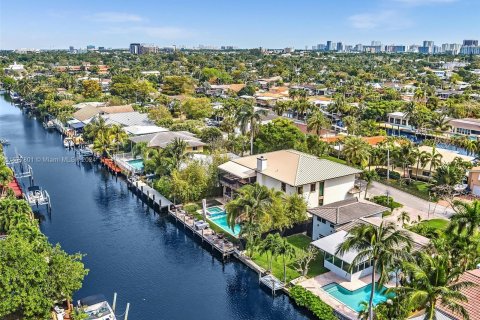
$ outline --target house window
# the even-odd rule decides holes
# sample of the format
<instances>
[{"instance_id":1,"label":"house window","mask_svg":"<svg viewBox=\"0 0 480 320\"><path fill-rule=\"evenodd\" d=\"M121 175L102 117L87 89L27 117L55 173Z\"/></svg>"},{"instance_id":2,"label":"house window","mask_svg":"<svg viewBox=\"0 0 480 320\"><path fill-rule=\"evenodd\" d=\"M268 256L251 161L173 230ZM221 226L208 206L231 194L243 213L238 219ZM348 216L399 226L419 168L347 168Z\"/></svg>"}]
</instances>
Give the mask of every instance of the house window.
<instances>
[{"instance_id":1,"label":"house window","mask_svg":"<svg viewBox=\"0 0 480 320\"><path fill-rule=\"evenodd\" d=\"M286 184L282 182L281 185L281 190L282 192L286 192Z\"/></svg>"},{"instance_id":2,"label":"house window","mask_svg":"<svg viewBox=\"0 0 480 320\"><path fill-rule=\"evenodd\" d=\"M194 151L197 151L199 149L197 148L199 147L196 146L192 147L193 152Z\"/></svg>"},{"instance_id":3,"label":"house window","mask_svg":"<svg viewBox=\"0 0 480 320\"><path fill-rule=\"evenodd\" d=\"M323 196L324 194L324 181L320 182L319 183L319 196ZM323 201L322 202L323 204Z\"/></svg>"},{"instance_id":4,"label":"house window","mask_svg":"<svg viewBox=\"0 0 480 320\"><path fill-rule=\"evenodd\" d=\"M301 187L297 187L297 193L301 195L302 193L303 195L303 186L299 186Z\"/></svg>"},{"instance_id":5,"label":"house window","mask_svg":"<svg viewBox=\"0 0 480 320\"><path fill-rule=\"evenodd\" d=\"M315 192L316 190L316 183L312 183L310 186L310 192Z\"/></svg>"},{"instance_id":6,"label":"house window","mask_svg":"<svg viewBox=\"0 0 480 320\"><path fill-rule=\"evenodd\" d=\"M330 228L334 229L334 225L332 224L330 224Z\"/></svg>"}]
</instances>

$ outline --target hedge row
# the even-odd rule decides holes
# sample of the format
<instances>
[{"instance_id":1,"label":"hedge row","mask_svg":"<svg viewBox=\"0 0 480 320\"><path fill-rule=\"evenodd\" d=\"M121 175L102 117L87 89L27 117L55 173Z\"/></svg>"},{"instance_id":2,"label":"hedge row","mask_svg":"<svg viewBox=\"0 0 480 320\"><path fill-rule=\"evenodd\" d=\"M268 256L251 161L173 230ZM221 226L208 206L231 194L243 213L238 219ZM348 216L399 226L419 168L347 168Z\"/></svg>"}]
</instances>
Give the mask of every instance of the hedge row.
<instances>
[{"instance_id":1,"label":"hedge row","mask_svg":"<svg viewBox=\"0 0 480 320\"><path fill-rule=\"evenodd\" d=\"M290 295L294 300L298 306L304 307L310 310L318 319L323 320L337 320L337 318L334 314L333 308L328 305L324 302L317 296L304 288L300 286L296 285L290 289Z\"/></svg>"}]
</instances>

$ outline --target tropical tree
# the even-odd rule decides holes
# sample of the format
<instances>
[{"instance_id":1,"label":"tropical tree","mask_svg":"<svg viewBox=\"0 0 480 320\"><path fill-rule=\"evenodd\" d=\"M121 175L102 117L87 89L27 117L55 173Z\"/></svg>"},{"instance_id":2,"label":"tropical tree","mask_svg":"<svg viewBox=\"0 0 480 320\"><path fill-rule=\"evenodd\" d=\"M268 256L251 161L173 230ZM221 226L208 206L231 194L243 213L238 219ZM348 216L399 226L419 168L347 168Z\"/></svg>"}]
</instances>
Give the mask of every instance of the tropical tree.
<instances>
[{"instance_id":1,"label":"tropical tree","mask_svg":"<svg viewBox=\"0 0 480 320\"><path fill-rule=\"evenodd\" d=\"M411 221L410 216L408 212L406 211L402 211L399 216L398 215L397 221L402 223L402 227L404 227L407 225L405 224Z\"/></svg>"},{"instance_id":2,"label":"tropical tree","mask_svg":"<svg viewBox=\"0 0 480 320\"><path fill-rule=\"evenodd\" d=\"M267 254L268 270L271 271L272 269L272 262L276 255L278 250L279 240L278 234L273 234L269 233L261 242L259 246L259 253L262 254Z\"/></svg>"},{"instance_id":3,"label":"tropical tree","mask_svg":"<svg viewBox=\"0 0 480 320\"><path fill-rule=\"evenodd\" d=\"M442 161L442 155L437 151L435 146L433 146L432 149L431 153L427 153L426 159L430 164L429 168L429 172L432 173L432 170L434 170L441 165Z\"/></svg>"},{"instance_id":4,"label":"tropical tree","mask_svg":"<svg viewBox=\"0 0 480 320\"><path fill-rule=\"evenodd\" d=\"M267 110L263 109L257 109L256 111L252 103L246 103L241 106L236 115L236 120L243 135L249 130L250 132L250 154L253 154L253 145L254 137L258 132L259 126L261 122L262 117L267 115Z\"/></svg>"},{"instance_id":5,"label":"tropical tree","mask_svg":"<svg viewBox=\"0 0 480 320\"><path fill-rule=\"evenodd\" d=\"M286 282L286 268L287 260L292 258L295 257L296 253L295 248L288 242L286 238L283 238L279 241L277 249L277 254L282 257L283 270L284 276L284 282Z\"/></svg>"},{"instance_id":6,"label":"tropical tree","mask_svg":"<svg viewBox=\"0 0 480 320\"><path fill-rule=\"evenodd\" d=\"M376 171L374 170L364 170L364 172L362 174L362 179L366 182L365 189L365 195L364 197L366 200L368 189L372 184L375 181L379 179L379 177Z\"/></svg>"},{"instance_id":7,"label":"tropical tree","mask_svg":"<svg viewBox=\"0 0 480 320\"><path fill-rule=\"evenodd\" d=\"M381 280L385 281L386 267L387 261L392 261L392 253L397 252L399 249L410 250L413 241L407 231L397 229L394 223L383 221L378 227L370 224L361 224L352 228L346 237L344 242L337 247L336 254L343 255L350 251L357 253L350 267L352 269L357 265L365 261L371 261L372 269L371 283L372 285L369 301L369 318L373 320L373 300L375 292L376 279L375 275L378 270Z\"/></svg>"},{"instance_id":8,"label":"tropical tree","mask_svg":"<svg viewBox=\"0 0 480 320\"><path fill-rule=\"evenodd\" d=\"M452 260L448 255L440 254L431 254L428 252L420 252L415 262L404 262L403 269L408 275L408 280L403 287L396 288L397 291L407 296L409 305L415 309L426 309L425 319L431 320L435 319L435 315L436 307L439 302L445 307L454 312L461 314L464 319L469 319L469 315L461 303L466 303L468 300L461 290L468 288L473 287L473 283L466 281L457 281L461 274L461 270L452 265Z\"/></svg>"},{"instance_id":9,"label":"tropical tree","mask_svg":"<svg viewBox=\"0 0 480 320\"><path fill-rule=\"evenodd\" d=\"M226 208L228 225L233 229L237 223L242 221L248 225L253 225L259 222L261 217L266 213L272 202L270 195L270 190L265 186L257 184L247 185L238 190L238 196L233 200L227 203ZM244 228L243 224L241 228Z\"/></svg>"},{"instance_id":10,"label":"tropical tree","mask_svg":"<svg viewBox=\"0 0 480 320\"><path fill-rule=\"evenodd\" d=\"M457 200L453 202L456 213L451 218L451 222L447 232L455 231L459 234L464 232L470 237L477 235L480 225L480 200L475 200L470 203L465 202Z\"/></svg>"},{"instance_id":11,"label":"tropical tree","mask_svg":"<svg viewBox=\"0 0 480 320\"><path fill-rule=\"evenodd\" d=\"M343 150L342 150L346 160L349 164L363 168L367 165L370 157L370 147L368 143L361 138L353 136L349 136L344 139Z\"/></svg>"},{"instance_id":12,"label":"tropical tree","mask_svg":"<svg viewBox=\"0 0 480 320\"><path fill-rule=\"evenodd\" d=\"M307 122L307 127L308 131L314 131L318 137L320 134L322 129L330 127L329 126L329 122L320 110L316 110L308 117Z\"/></svg>"}]
</instances>

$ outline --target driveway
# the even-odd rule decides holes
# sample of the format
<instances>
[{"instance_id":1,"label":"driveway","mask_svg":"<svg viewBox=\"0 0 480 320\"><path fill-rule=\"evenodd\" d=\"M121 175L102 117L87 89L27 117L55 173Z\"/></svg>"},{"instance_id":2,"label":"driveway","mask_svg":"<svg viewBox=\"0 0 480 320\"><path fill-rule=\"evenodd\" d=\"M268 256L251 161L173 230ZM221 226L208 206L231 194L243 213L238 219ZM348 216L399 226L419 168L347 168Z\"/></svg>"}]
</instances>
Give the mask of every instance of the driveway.
<instances>
[{"instance_id":1,"label":"driveway","mask_svg":"<svg viewBox=\"0 0 480 320\"><path fill-rule=\"evenodd\" d=\"M373 196L389 194L395 201L400 203L405 206L399 210L412 211L418 213L422 216L422 219L433 218L448 218L455 213L452 208L448 207L432 202L430 202L410 194L384 184L374 181L368 190L368 193ZM405 210L409 208L414 210Z\"/></svg>"}]
</instances>

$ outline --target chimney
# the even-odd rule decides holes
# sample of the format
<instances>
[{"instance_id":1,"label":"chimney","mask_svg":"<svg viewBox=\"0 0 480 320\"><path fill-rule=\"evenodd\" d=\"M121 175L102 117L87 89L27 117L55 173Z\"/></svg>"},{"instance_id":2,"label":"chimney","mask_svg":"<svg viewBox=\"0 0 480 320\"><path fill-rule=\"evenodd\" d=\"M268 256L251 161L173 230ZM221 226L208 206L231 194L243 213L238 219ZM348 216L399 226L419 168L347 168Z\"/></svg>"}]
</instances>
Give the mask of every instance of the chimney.
<instances>
[{"instance_id":1,"label":"chimney","mask_svg":"<svg viewBox=\"0 0 480 320\"><path fill-rule=\"evenodd\" d=\"M257 171L261 172L267 169L267 159L263 156L261 156L257 158Z\"/></svg>"}]
</instances>

